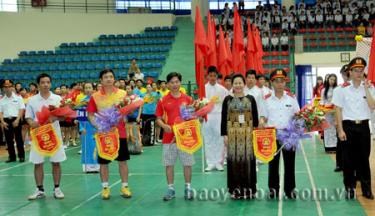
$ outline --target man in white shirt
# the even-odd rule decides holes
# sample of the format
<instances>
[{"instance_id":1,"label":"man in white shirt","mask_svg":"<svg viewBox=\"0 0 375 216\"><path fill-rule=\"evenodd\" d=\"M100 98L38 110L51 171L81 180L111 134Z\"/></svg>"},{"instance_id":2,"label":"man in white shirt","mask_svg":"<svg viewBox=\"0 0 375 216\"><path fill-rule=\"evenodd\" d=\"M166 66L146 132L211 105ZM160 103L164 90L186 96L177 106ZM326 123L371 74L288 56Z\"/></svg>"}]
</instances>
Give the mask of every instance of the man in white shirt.
<instances>
[{"instance_id":1,"label":"man in white shirt","mask_svg":"<svg viewBox=\"0 0 375 216\"><path fill-rule=\"evenodd\" d=\"M287 34L287 31L283 31L282 34L282 36L280 38L280 42L282 51L288 51L289 49L289 38Z\"/></svg>"},{"instance_id":2,"label":"man in white shirt","mask_svg":"<svg viewBox=\"0 0 375 216\"><path fill-rule=\"evenodd\" d=\"M324 27L323 26L324 18L321 10L318 10L317 13L316 18L315 16L316 20L316 25L320 28Z\"/></svg>"},{"instance_id":3,"label":"man in white shirt","mask_svg":"<svg viewBox=\"0 0 375 216\"><path fill-rule=\"evenodd\" d=\"M261 98L264 99L264 97L272 92L273 91L269 88L265 86L266 81L266 77L263 75L258 75L258 86L261 92Z\"/></svg>"},{"instance_id":4,"label":"man in white shirt","mask_svg":"<svg viewBox=\"0 0 375 216\"><path fill-rule=\"evenodd\" d=\"M260 89L256 84L257 84L257 78L256 71L254 70L248 70L246 73L246 87L245 85L244 91L245 95L249 95L253 96L256 101L257 105L258 112L259 114L262 112L262 108L263 102L262 93Z\"/></svg>"},{"instance_id":5,"label":"man in white shirt","mask_svg":"<svg viewBox=\"0 0 375 216\"><path fill-rule=\"evenodd\" d=\"M203 130L205 149L205 157L207 165L205 171L209 172L216 168L219 171L223 171L224 155L224 141L221 135L220 127L217 126L221 124L221 117L222 103L224 99L228 94L228 91L221 85L217 83L218 72L215 66L210 66L208 69L208 75L207 73L208 82L205 86L206 98L210 99L215 96L218 97L218 101L215 104L214 108L207 116L207 122L205 122L203 126Z\"/></svg>"},{"instance_id":6,"label":"man in white shirt","mask_svg":"<svg viewBox=\"0 0 375 216\"><path fill-rule=\"evenodd\" d=\"M355 199L357 178L361 181L362 195L366 198L372 200L374 199L371 189L371 172L369 162L369 158L371 150L371 138L369 126L369 120L371 117L371 113L375 108L375 89L369 80L364 80L364 69L366 66L366 61L360 57L355 57L349 64L350 81L340 87L339 91L334 92L332 102L336 107L338 135L342 143L343 151L343 158L344 184L346 192L346 199Z\"/></svg>"},{"instance_id":7,"label":"man in white shirt","mask_svg":"<svg viewBox=\"0 0 375 216\"><path fill-rule=\"evenodd\" d=\"M287 73L281 69L277 69L271 73L270 78L274 89L271 94L265 96L263 111L260 118L260 127L274 127L278 130L287 128L288 123L299 110L299 106L295 97L285 91ZM272 199L279 196L280 183L279 170L279 166L280 154L283 153L284 165L284 180L285 178L284 187L285 195L290 199L295 199L296 195L294 190L296 186L295 181L295 151L283 149L280 153L275 156L273 160L269 164L269 174L268 178L269 196ZM277 140L277 148L280 149L282 144Z\"/></svg>"},{"instance_id":8,"label":"man in white shirt","mask_svg":"<svg viewBox=\"0 0 375 216\"><path fill-rule=\"evenodd\" d=\"M352 24L353 20L353 16L350 10L349 10L345 16L345 24L347 27L351 27L353 23Z\"/></svg>"},{"instance_id":9,"label":"man in white shirt","mask_svg":"<svg viewBox=\"0 0 375 216\"><path fill-rule=\"evenodd\" d=\"M271 43L271 50L274 51L279 51L279 38L276 32L272 34Z\"/></svg>"},{"instance_id":10,"label":"man in white shirt","mask_svg":"<svg viewBox=\"0 0 375 216\"><path fill-rule=\"evenodd\" d=\"M22 98L18 96L13 92L12 93L13 83L11 80L4 80L2 84L4 95L0 100L0 121L1 125L4 130L7 145L8 155L8 159L5 163L16 162L16 155L14 145L14 139L16 140L18 157L20 162L24 162L25 158L24 143L22 137L22 128L21 119L25 110L25 106Z\"/></svg>"},{"instance_id":11,"label":"man in white shirt","mask_svg":"<svg viewBox=\"0 0 375 216\"><path fill-rule=\"evenodd\" d=\"M343 18L343 17L339 10L337 10L334 17L335 25L336 29L337 27L341 27L342 26Z\"/></svg>"},{"instance_id":12,"label":"man in white shirt","mask_svg":"<svg viewBox=\"0 0 375 216\"><path fill-rule=\"evenodd\" d=\"M27 122L32 129L36 128L40 126L37 120L36 113L41 111L42 107L51 105L54 106L58 106L59 103L60 105L61 97L54 94L50 91L51 85L51 77L47 74L41 74L37 77L37 81L39 89L39 93L31 97L28 102L26 109L25 117ZM30 155L29 159L34 165L34 174L37 188L34 194L31 195L27 198L30 200L40 199L45 197L44 189L43 184L44 172L43 170L44 156L38 153L33 144L30 150ZM66 161L66 156L64 150L63 145L61 145L57 151L54 155L50 157L50 161L52 164L52 171L54 183L54 197L57 199L63 199L64 195L61 190L59 186L60 185L61 171L60 162ZM56 130L56 135L62 144L62 141L61 131L58 119L54 117L50 117L49 122L53 124Z\"/></svg>"},{"instance_id":13,"label":"man in white shirt","mask_svg":"<svg viewBox=\"0 0 375 216\"><path fill-rule=\"evenodd\" d=\"M268 32L263 32L262 40L261 38L263 50L267 51L269 48L269 44L270 40L268 34Z\"/></svg>"}]
</instances>

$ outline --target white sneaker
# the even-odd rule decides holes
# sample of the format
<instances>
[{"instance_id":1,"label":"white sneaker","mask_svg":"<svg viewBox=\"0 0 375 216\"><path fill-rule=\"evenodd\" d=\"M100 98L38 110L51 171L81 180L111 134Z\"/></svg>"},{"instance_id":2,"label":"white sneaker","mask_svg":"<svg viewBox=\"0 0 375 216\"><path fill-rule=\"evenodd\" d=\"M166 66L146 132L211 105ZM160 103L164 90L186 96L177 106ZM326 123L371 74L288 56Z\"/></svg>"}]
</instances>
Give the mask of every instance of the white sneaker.
<instances>
[{"instance_id":1,"label":"white sneaker","mask_svg":"<svg viewBox=\"0 0 375 216\"><path fill-rule=\"evenodd\" d=\"M65 150L69 147L67 145L63 145L64 150Z\"/></svg>"},{"instance_id":2,"label":"white sneaker","mask_svg":"<svg viewBox=\"0 0 375 216\"><path fill-rule=\"evenodd\" d=\"M215 169L215 166L211 165L208 165L205 170L207 172L209 172Z\"/></svg>"},{"instance_id":3,"label":"white sneaker","mask_svg":"<svg viewBox=\"0 0 375 216\"><path fill-rule=\"evenodd\" d=\"M221 164L217 164L216 167L217 170L220 171L224 171L224 169L222 165Z\"/></svg>"},{"instance_id":4,"label":"white sneaker","mask_svg":"<svg viewBox=\"0 0 375 216\"><path fill-rule=\"evenodd\" d=\"M28 197L28 200L32 200L41 199L45 198L45 194L44 191L41 191L37 188L33 194Z\"/></svg>"},{"instance_id":5,"label":"white sneaker","mask_svg":"<svg viewBox=\"0 0 375 216\"><path fill-rule=\"evenodd\" d=\"M55 188L54 191L54 197L57 199L64 199L64 195L60 188Z\"/></svg>"},{"instance_id":6,"label":"white sneaker","mask_svg":"<svg viewBox=\"0 0 375 216\"><path fill-rule=\"evenodd\" d=\"M78 151L78 154L81 155L82 154L82 150Z\"/></svg>"}]
</instances>

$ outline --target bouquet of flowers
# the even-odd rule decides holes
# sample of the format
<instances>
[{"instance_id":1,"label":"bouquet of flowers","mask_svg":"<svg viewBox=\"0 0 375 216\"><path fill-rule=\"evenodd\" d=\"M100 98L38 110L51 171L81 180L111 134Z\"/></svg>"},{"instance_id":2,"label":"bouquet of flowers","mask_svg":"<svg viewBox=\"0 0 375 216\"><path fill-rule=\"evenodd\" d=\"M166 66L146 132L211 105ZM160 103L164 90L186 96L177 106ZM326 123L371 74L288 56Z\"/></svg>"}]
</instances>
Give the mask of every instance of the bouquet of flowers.
<instances>
[{"instance_id":1,"label":"bouquet of flowers","mask_svg":"<svg viewBox=\"0 0 375 216\"><path fill-rule=\"evenodd\" d=\"M181 106L180 111L181 116L182 120L189 120L201 117L203 117L213 110L215 104L218 100L218 98L219 97L215 96L210 99L204 98L198 100L194 102L192 106L187 106L185 105Z\"/></svg>"},{"instance_id":2,"label":"bouquet of flowers","mask_svg":"<svg viewBox=\"0 0 375 216\"><path fill-rule=\"evenodd\" d=\"M95 114L95 117L96 125L98 125L99 132L107 132L111 130L111 128L117 125L122 117L127 115L139 108L139 107L143 105L143 100L133 95L129 97L124 98L126 99L125 100L116 105L106 109L104 109Z\"/></svg>"},{"instance_id":3,"label":"bouquet of flowers","mask_svg":"<svg viewBox=\"0 0 375 216\"><path fill-rule=\"evenodd\" d=\"M304 127L306 132L310 132L323 130L328 127L329 127L329 125L326 120L324 111L317 107L309 105L304 106L299 112L295 114L295 118L304 120Z\"/></svg>"},{"instance_id":4,"label":"bouquet of flowers","mask_svg":"<svg viewBox=\"0 0 375 216\"><path fill-rule=\"evenodd\" d=\"M284 148L288 150L294 150L299 149L300 140L305 138L309 138L311 136L305 133L310 132L323 130L329 126L328 122L326 121L325 116L323 111L317 107L309 105L307 105L294 115L294 117L288 122L288 126L285 129L277 130L277 139L284 145L280 149Z\"/></svg>"},{"instance_id":5,"label":"bouquet of flowers","mask_svg":"<svg viewBox=\"0 0 375 216\"><path fill-rule=\"evenodd\" d=\"M76 118L77 116L76 112L73 110L72 110L70 106L65 102L60 104L45 106L42 107L41 111L36 113L37 120L40 125L44 125L44 124L48 123L48 119L53 116L53 117L62 118Z\"/></svg>"}]
</instances>

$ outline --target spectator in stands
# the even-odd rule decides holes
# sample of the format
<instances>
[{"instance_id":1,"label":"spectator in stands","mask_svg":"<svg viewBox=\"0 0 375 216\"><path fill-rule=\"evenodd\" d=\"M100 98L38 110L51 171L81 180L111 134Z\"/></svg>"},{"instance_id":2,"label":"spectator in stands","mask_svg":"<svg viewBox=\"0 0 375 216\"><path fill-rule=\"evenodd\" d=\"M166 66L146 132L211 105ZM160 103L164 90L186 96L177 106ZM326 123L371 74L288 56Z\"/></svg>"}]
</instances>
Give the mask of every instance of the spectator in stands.
<instances>
[{"instance_id":1,"label":"spectator in stands","mask_svg":"<svg viewBox=\"0 0 375 216\"><path fill-rule=\"evenodd\" d=\"M29 86L29 91L30 89L29 93L29 97L32 96L36 95L37 93L38 95L37 85L34 83L30 83Z\"/></svg>"},{"instance_id":2,"label":"spectator in stands","mask_svg":"<svg viewBox=\"0 0 375 216\"><path fill-rule=\"evenodd\" d=\"M366 34L366 27L365 27L363 22L361 22L359 26L357 28L357 34L360 35L365 36Z\"/></svg>"},{"instance_id":3,"label":"spectator in stands","mask_svg":"<svg viewBox=\"0 0 375 216\"><path fill-rule=\"evenodd\" d=\"M347 15L350 10L348 6L347 2L344 2L344 4L342 8L342 14L344 14L345 15L346 13Z\"/></svg>"},{"instance_id":4,"label":"spectator in stands","mask_svg":"<svg viewBox=\"0 0 375 216\"><path fill-rule=\"evenodd\" d=\"M369 8L369 11L371 15L370 16L370 20L374 20L375 18L375 4L373 3L372 2Z\"/></svg>"},{"instance_id":5,"label":"spectator in stands","mask_svg":"<svg viewBox=\"0 0 375 216\"><path fill-rule=\"evenodd\" d=\"M260 18L255 18L255 22L254 23L259 30L261 27L261 23Z\"/></svg>"},{"instance_id":6,"label":"spectator in stands","mask_svg":"<svg viewBox=\"0 0 375 216\"><path fill-rule=\"evenodd\" d=\"M279 51L279 38L276 32L272 34L271 43L271 50L274 51Z\"/></svg>"},{"instance_id":7,"label":"spectator in stands","mask_svg":"<svg viewBox=\"0 0 375 216\"><path fill-rule=\"evenodd\" d=\"M147 90L143 87L144 83L144 81L140 79L139 79L137 80L136 81L136 88L134 88L133 93L139 96L144 93L146 93Z\"/></svg>"},{"instance_id":8,"label":"spectator in stands","mask_svg":"<svg viewBox=\"0 0 375 216\"><path fill-rule=\"evenodd\" d=\"M282 51L288 51L289 49L289 39L288 35L286 31L284 31L283 30L282 35L280 38L280 42Z\"/></svg>"},{"instance_id":9,"label":"spectator in stands","mask_svg":"<svg viewBox=\"0 0 375 216\"><path fill-rule=\"evenodd\" d=\"M135 80L129 80L129 85L133 87L132 88L133 90L136 86Z\"/></svg>"},{"instance_id":10,"label":"spectator in stands","mask_svg":"<svg viewBox=\"0 0 375 216\"><path fill-rule=\"evenodd\" d=\"M334 24L335 28L342 27L343 21L343 17L339 10L336 10L336 12L334 18Z\"/></svg>"},{"instance_id":11,"label":"spectator in stands","mask_svg":"<svg viewBox=\"0 0 375 216\"><path fill-rule=\"evenodd\" d=\"M268 50L269 48L270 39L268 33L269 32L263 32L262 41L263 50Z\"/></svg>"},{"instance_id":12,"label":"spectator in stands","mask_svg":"<svg viewBox=\"0 0 375 216\"><path fill-rule=\"evenodd\" d=\"M315 88L314 86L313 91L313 95L314 99L316 97L320 97L321 91L324 87L323 82L323 78L320 76L317 77Z\"/></svg>"},{"instance_id":13,"label":"spectator in stands","mask_svg":"<svg viewBox=\"0 0 375 216\"><path fill-rule=\"evenodd\" d=\"M136 62L136 60L134 57L131 62L131 64L128 71L128 80L135 79L134 77L136 72L139 72L140 74L140 70Z\"/></svg>"},{"instance_id":14,"label":"spectator in stands","mask_svg":"<svg viewBox=\"0 0 375 216\"><path fill-rule=\"evenodd\" d=\"M297 19L294 17L292 21L291 21L289 25L290 31L293 35L296 35L297 33Z\"/></svg>"},{"instance_id":15,"label":"spectator in stands","mask_svg":"<svg viewBox=\"0 0 375 216\"><path fill-rule=\"evenodd\" d=\"M282 12L282 17L281 18L283 22L285 19L288 21L289 17L287 12Z\"/></svg>"},{"instance_id":16,"label":"spectator in stands","mask_svg":"<svg viewBox=\"0 0 375 216\"><path fill-rule=\"evenodd\" d=\"M308 26L311 28L315 28L315 24L316 20L314 19L316 19L314 11L311 11L307 18L308 20Z\"/></svg>"},{"instance_id":17,"label":"spectator in stands","mask_svg":"<svg viewBox=\"0 0 375 216\"><path fill-rule=\"evenodd\" d=\"M118 87L119 89L120 83L117 79L114 84L114 85L117 89Z\"/></svg>"},{"instance_id":18,"label":"spectator in stands","mask_svg":"<svg viewBox=\"0 0 375 216\"><path fill-rule=\"evenodd\" d=\"M335 11L341 11L341 7L340 0L335 0L337 1L333 2L332 6Z\"/></svg>"},{"instance_id":19,"label":"spectator in stands","mask_svg":"<svg viewBox=\"0 0 375 216\"><path fill-rule=\"evenodd\" d=\"M328 28L332 27L334 20L334 16L332 12L333 11L328 11L326 15L326 19L325 26Z\"/></svg>"},{"instance_id":20,"label":"spectator in stands","mask_svg":"<svg viewBox=\"0 0 375 216\"><path fill-rule=\"evenodd\" d=\"M56 87L54 90L54 94L59 95L61 95L61 91L60 87Z\"/></svg>"},{"instance_id":21,"label":"spectator in stands","mask_svg":"<svg viewBox=\"0 0 375 216\"><path fill-rule=\"evenodd\" d=\"M368 37L372 37L373 35L373 26L370 22L366 28L366 36Z\"/></svg>"},{"instance_id":22,"label":"spectator in stands","mask_svg":"<svg viewBox=\"0 0 375 216\"><path fill-rule=\"evenodd\" d=\"M270 28L269 23L268 24L266 20L265 19L262 23L261 30L263 32L270 32Z\"/></svg>"},{"instance_id":23,"label":"spectator in stands","mask_svg":"<svg viewBox=\"0 0 375 216\"><path fill-rule=\"evenodd\" d=\"M353 16L350 10L348 10L348 11L345 15L344 13L345 17L345 26L348 27L352 27L353 21Z\"/></svg>"},{"instance_id":24,"label":"spectator in stands","mask_svg":"<svg viewBox=\"0 0 375 216\"><path fill-rule=\"evenodd\" d=\"M291 5L289 8L289 13L292 14L290 13L296 14L296 10L294 6L295 5Z\"/></svg>"},{"instance_id":25,"label":"spectator in stands","mask_svg":"<svg viewBox=\"0 0 375 216\"><path fill-rule=\"evenodd\" d=\"M300 28L306 28L306 24L307 18L305 12L306 11L301 11L300 15L299 16L299 22L298 24Z\"/></svg>"},{"instance_id":26,"label":"spectator in stands","mask_svg":"<svg viewBox=\"0 0 375 216\"><path fill-rule=\"evenodd\" d=\"M353 26L357 26L361 23L361 19L360 15L358 11L358 9L355 9L353 13L353 20L352 24Z\"/></svg>"},{"instance_id":27,"label":"spectator in stands","mask_svg":"<svg viewBox=\"0 0 375 216\"><path fill-rule=\"evenodd\" d=\"M367 8L363 8L362 11L361 16L362 14L362 21L365 25L366 27L368 24L370 19L370 15Z\"/></svg>"},{"instance_id":28,"label":"spectator in stands","mask_svg":"<svg viewBox=\"0 0 375 216\"><path fill-rule=\"evenodd\" d=\"M233 16L230 16L228 20L227 29L229 30L233 30L234 20Z\"/></svg>"},{"instance_id":29,"label":"spectator in stands","mask_svg":"<svg viewBox=\"0 0 375 216\"><path fill-rule=\"evenodd\" d=\"M19 95L20 91L22 88L22 84L20 83L16 83L15 86L15 90L17 95Z\"/></svg>"},{"instance_id":30,"label":"spectator in stands","mask_svg":"<svg viewBox=\"0 0 375 216\"><path fill-rule=\"evenodd\" d=\"M304 0L301 0L298 5L299 10L305 10L306 6L306 3L305 5Z\"/></svg>"},{"instance_id":31,"label":"spectator in stands","mask_svg":"<svg viewBox=\"0 0 375 216\"><path fill-rule=\"evenodd\" d=\"M230 75L226 75L224 79L224 86L229 92L232 88L231 77Z\"/></svg>"},{"instance_id":32,"label":"spectator in stands","mask_svg":"<svg viewBox=\"0 0 375 216\"><path fill-rule=\"evenodd\" d=\"M125 90L126 84L125 79L121 79L123 78L119 79L119 88L123 90Z\"/></svg>"},{"instance_id":33,"label":"spectator in stands","mask_svg":"<svg viewBox=\"0 0 375 216\"><path fill-rule=\"evenodd\" d=\"M281 24L281 18L278 12L276 11L272 18L272 27L275 28L280 28Z\"/></svg>"},{"instance_id":34,"label":"spectator in stands","mask_svg":"<svg viewBox=\"0 0 375 216\"><path fill-rule=\"evenodd\" d=\"M262 22L263 24L266 20L267 24L269 24L271 23L271 17L270 13L266 12L264 12L262 18Z\"/></svg>"},{"instance_id":35,"label":"spectator in stands","mask_svg":"<svg viewBox=\"0 0 375 216\"><path fill-rule=\"evenodd\" d=\"M68 90L67 85L63 84L60 86L61 92L60 96L63 98L68 94Z\"/></svg>"},{"instance_id":36,"label":"spectator in stands","mask_svg":"<svg viewBox=\"0 0 375 216\"><path fill-rule=\"evenodd\" d=\"M282 31L289 31L289 24L287 19L284 19L281 27Z\"/></svg>"},{"instance_id":37,"label":"spectator in stands","mask_svg":"<svg viewBox=\"0 0 375 216\"><path fill-rule=\"evenodd\" d=\"M225 32L226 30L227 32L227 27L230 14L229 4L227 3L225 3L222 15L222 24Z\"/></svg>"},{"instance_id":38,"label":"spectator in stands","mask_svg":"<svg viewBox=\"0 0 375 216\"><path fill-rule=\"evenodd\" d=\"M138 70L137 70L134 75L134 79L137 80L144 80L144 74L140 72L142 71Z\"/></svg>"},{"instance_id":39,"label":"spectator in stands","mask_svg":"<svg viewBox=\"0 0 375 216\"><path fill-rule=\"evenodd\" d=\"M244 11L245 9L245 1L243 0L239 0L239 4L238 2L239 7L239 11Z\"/></svg>"},{"instance_id":40,"label":"spectator in stands","mask_svg":"<svg viewBox=\"0 0 375 216\"><path fill-rule=\"evenodd\" d=\"M317 10L317 13L315 18L316 20L316 26L319 28L323 28L323 26L324 18L321 10Z\"/></svg>"}]
</instances>

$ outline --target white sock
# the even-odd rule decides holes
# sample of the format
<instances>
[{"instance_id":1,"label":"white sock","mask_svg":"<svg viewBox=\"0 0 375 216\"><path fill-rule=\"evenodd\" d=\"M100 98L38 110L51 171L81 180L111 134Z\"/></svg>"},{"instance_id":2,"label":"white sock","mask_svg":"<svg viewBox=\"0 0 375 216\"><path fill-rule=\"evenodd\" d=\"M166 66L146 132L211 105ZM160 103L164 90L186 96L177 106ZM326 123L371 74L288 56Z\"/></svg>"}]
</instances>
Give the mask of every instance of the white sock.
<instances>
[{"instance_id":1,"label":"white sock","mask_svg":"<svg viewBox=\"0 0 375 216\"><path fill-rule=\"evenodd\" d=\"M122 185L122 187L128 187L128 182L123 182Z\"/></svg>"},{"instance_id":2,"label":"white sock","mask_svg":"<svg viewBox=\"0 0 375 216\"><path fill-rule=\"evenodd\" d=\"M102 187L104 188L108 188L109 186L108 182L102 182Z\"/></svg>"},{"instance_id":3,"label":"white sock","mask_svg":"<svg viewBox=\"0 0 375 216\"><path fill-rule=\"evenodd\" d=\"M191 189L191 183L185 183L185 185L187 189Z\"/></svg>"},{"instance_id":4,"label":"white sock","mask_svg":"<svg viewBox=\"0 0 375 216\"><path fill-rule=\"evenodd\" d=\"M174 185L172 184L168 184L168 189L170 189L174 190Z\"/></svg>"}]
</instances>

